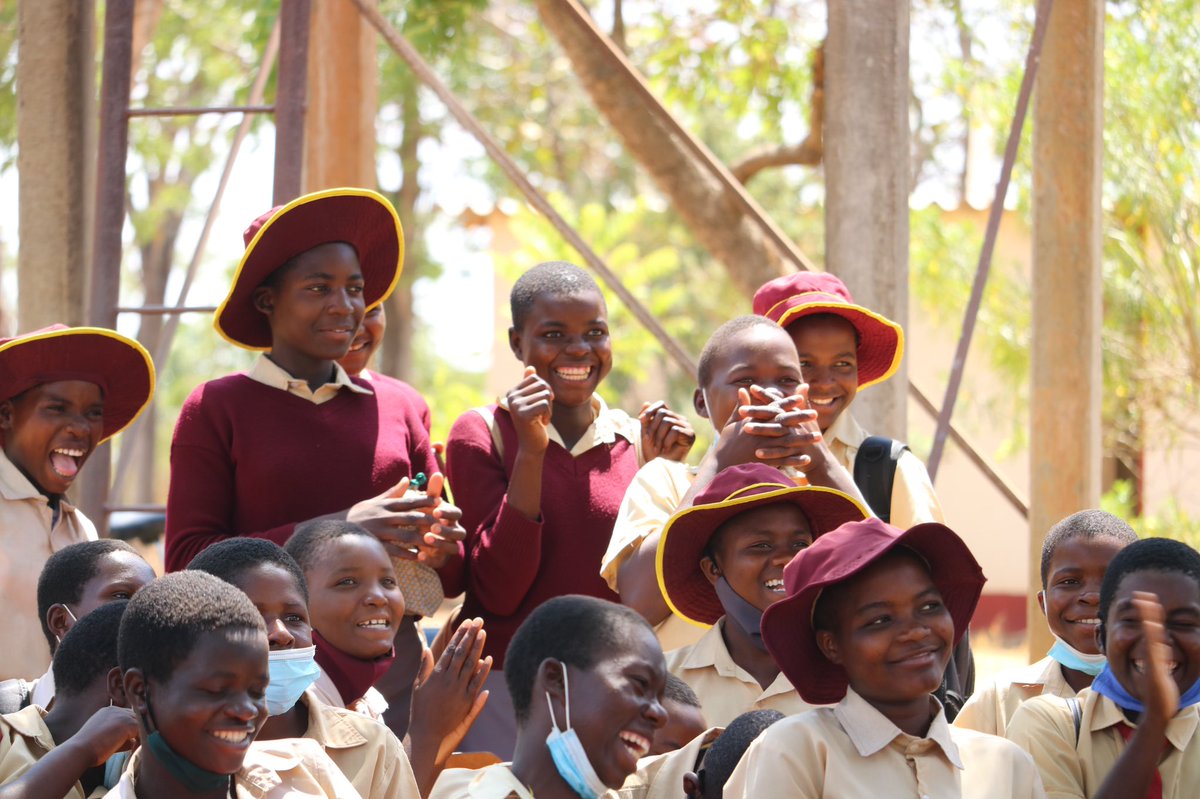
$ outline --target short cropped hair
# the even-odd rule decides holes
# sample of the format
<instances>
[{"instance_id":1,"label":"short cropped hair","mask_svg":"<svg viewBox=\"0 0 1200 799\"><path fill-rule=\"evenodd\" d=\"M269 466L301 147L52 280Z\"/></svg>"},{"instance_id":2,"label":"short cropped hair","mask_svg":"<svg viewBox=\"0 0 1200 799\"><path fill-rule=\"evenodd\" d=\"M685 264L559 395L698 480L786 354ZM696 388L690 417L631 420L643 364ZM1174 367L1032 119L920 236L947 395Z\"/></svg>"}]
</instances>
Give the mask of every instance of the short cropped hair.
<instances>
[{"instance_id":1,"label":"short cropped hair","mask_svg":"<svg viewBox=\"0 0 1200 799\"><path fill-rule=\"evenodd\" d=\"M338 539L349 536L364 536L368 538L376 539L371 533L359 525L345 520L326 519L299 524L284 546L285 552L292 557L297 565L305 572L314 567L319 556L326 545Z\"/></svg>"},{"instance_id":2,"label":"short cropped hair","mask_svg":"<svg viewBox=\"0 0 1200 799\"><path fill-rule=\"evenodd\" d=\"M1123 520L1105 511L1097 509L1089 509L1074 513L1055 524L1046 535L1042 549L1040 568L1042 588L1046 588L1052 559L1059 546L1073 539L1080 538L1091 540L1105 538L1111 538L1127 545L1138 541L1137 533Z\"/></svg>"},{"instance_id":3,"label":"short cropped hair","mask_svg":"<svg viewBox=\"0 0 1200 799\"><path fill-rule=\"evenodd\" d=\"M50 607L56 604L74 604L80 602L85 584L96 576L102 559L113 552L128 552L141 557L133 547L124 541L116 539L99 539L70 545L52 554L43 567L37 583L37 603L39 618L43 633L53 654L58 643L47 623L47 617Z\"/></svg>"},{"instance_id":4,"label":"short cropped hair","mask_svg":"<svg viewBox=\"0 0 1200 799\"><path fill-rule=\"evenodd\" d=\"M769 709L760 709L742 713L731 722L705 755L698 776L702 792L706 797L710 795L717 796L746 751L756 738L769 727L785 717L783 713Z\"/></svg>"},{"instance_id":5,"label":"short cropped hair","mask_svg":"<svg viewBox=\"0 0 1200 799\"><path fill-rule=\"evenodd\" d=\"M668 673L664 689L664 700L672 701L680 705L702 709L702 703L690 685L673 673Z\"/></svg>"},{"instance_id":6,"label":"short cropped hair","mask_svg":"<svg viewBox=\"0 0 1200 799\"><path fill-rule=\"evenodd\" d=\"M504 673L518 724L522 725L528 720L534 684L539 667L547 659L557 660L569 666L589 670L614 651L622 648L629 642L632 629L652 629L638 613L622 605L592 597L577 595L565 595L550 599L536 608L519 627L510 642L505 659Z\"/></svg>"},{"instance_id":7,"label":"short cropped hair","mask_svg":"<svg viewBox=\"0 0 1200 799\"><path fill-rule=\"evenodd\" d=\"M569 296L592 292L598 294L603 302L603 294L594 279L585 271L576 265L562 261L553 261L538 264L526 271L515 283L510 294L510 308L513 327L519 329L524 325L538 297L545 296Z\"/></svg>"},{"instance_id":8,"label":"short cropped hair","mask_svg":"<svg viewBox=\"0 0 1200 799\"><path fill-rule=\"evenodd\" d=\"M118 665L118 636L122 618L129 600L118 600L101 606L77 621L63 638L53 658L52 668L56 692L63 695L77 696L85 692L98 679L105 678L110 671Z\"/></svg>"},{"instance_id":9,"label":"short cropped hair","mask_svg":"<svg viewBox=\"0 0 1200 799\"><path fill-rule=\"evenodd\" d=\"M206 572L234 585L243 574L264 565L274 565L286 572L293 578L299 591L307 604L308 598L307 583L303 572L295 559L276 543L265 539L242 537L234 537L209 546L194 557L186 569Z\"/></svg>"},{"instance_id":10,"label":"short cropped hair","mask_svg":"<svg viewBox=\"0 0 1200 799\"><path fill-rule=\"evenodd\" d=\"M121 671L139 668L147 680L168 681L178 666L190 656L200 638L207 633L244 631L262 633L265 647L266 628L261 615L247 596L237 588L212 575L199 571L184 571L165 575L144 588L130 600L120 627L118 657Z\"/></svg>"},{"instance_id":11,"label":"short cropped hair","mask_svg":"<svg viewBox=\"0 0 1200 799\"><path fill-rule=\"evenodd\" d=\"M757 315L745 315L737 317L723 324L710 336L701 353L697 367L698 385L702 388L706 387L713 376L714 362L722 355L730 340L747 330L759 327L771 328L779 331L786 336L786 332L778 324L766 317Z\"/></svg>"},{"instance_id":12,"label":"short cropped hair","mask_svg":"<svg viewBox=\"0 0 1200 799\"><path fill-rule=\"evenodd\" d=\"M1146 571L1181 574L1200 584L1200 553L1188 545L1178 541L1162 538L1150 538L1136 541L1119 552L1109 564L1102 583L1099 602L1100 626L1100 637L1103 641L1109 611L1121 582L1129 573Z\"/></svg>"}]
</instances>

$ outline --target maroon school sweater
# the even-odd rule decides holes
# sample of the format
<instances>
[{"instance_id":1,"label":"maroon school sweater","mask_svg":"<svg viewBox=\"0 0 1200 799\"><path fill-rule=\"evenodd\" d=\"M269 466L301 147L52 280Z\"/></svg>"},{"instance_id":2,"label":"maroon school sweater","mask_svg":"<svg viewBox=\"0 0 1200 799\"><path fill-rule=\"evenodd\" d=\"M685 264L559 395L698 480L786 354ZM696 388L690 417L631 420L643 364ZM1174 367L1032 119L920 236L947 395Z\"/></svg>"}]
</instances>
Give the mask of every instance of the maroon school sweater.
<instances>
[{"instance_id":1,"label":"maroon school sweater","mask_svg":"<svg viewBox=\"0 0 1200 799\"><path fill-rule=\"evenodd\" d=\"M205 383L192 392L179 413L171 449L171 471L165 535L166 568L171 571L183 569L197 553L212 543L234 536L263 537L284 545L297 523L347 508L360 501L380 494L414 471L434 472L436 465L420 414L395 387L383 381L374 384L354 378L357 383L373 389L372 396L341 389L334 398L320 405L238 374ZM457 588L457 575L449 581Z\"/></svg>"},{"instance_id":2,"label":"maroon school sweater","mask_svg":"<svg viewBox=\"0 0 1200 799\"><path fill-rule=\"evenodd\" d=\"M452 428L447 445L447 469L455 500L462 511L467 537L465 543L467 594L460 619L482 617L487 635L485 653L493 655L495 668L502 669L506 650L516 629L531 611L547 599L566 594L584 594L619 602L599 573L621 501L639 466L635 445L619 435L613 444L600 444L573 458L562 446L552 441L547 449L543 466L540 521L533 521L508 505L506 494L518 447L515 428L508 411L492 406L503 444L503 458L496 450L487 422L474 410L459 417Z\"/></svg>"}]
</instances>

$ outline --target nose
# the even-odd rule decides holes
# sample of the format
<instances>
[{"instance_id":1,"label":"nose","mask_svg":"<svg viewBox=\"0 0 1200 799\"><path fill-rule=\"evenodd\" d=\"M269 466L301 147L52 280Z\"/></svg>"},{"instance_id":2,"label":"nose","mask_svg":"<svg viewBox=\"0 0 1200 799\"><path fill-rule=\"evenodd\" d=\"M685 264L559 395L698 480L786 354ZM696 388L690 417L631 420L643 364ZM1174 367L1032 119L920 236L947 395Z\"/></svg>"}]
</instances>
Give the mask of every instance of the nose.
<instances>
[{"instance_id":1,"label":"nose","mask_svg":"<svg viewBox=\"0 0 1200 799\"><path fill-rule=\"evenodd\" d=\"M226 715L241 722L248 723L256 718L260 713L265 711L265 699L256 699L247 692L241 692L231 699L225 708Z\"/></svg>"},{"instance_id":2,"label":"nose","mask_svg":"<svg viewBox=\"0 0 1200 799\"><path fill-rule=\"evenodd\" d=\"M819 385L823 385L832 382L830 369L820 366L806 365L803 370L803 378L810 386Z\"/></svg>"},{"instance_id":3,"label":"nose","mask_svg":"<svg viewBox=\"0 0 1200 799\"><path fill-rule=\"evenodd\" d=\"M576 356L586 356L590 350L588 343L581 336L571 336L566 339L565 353Z\"/></svg>"},{"instance_id":4,"label":"nose","mask_svg":"<svg viewBox=\"0 0 1200 799\"><path fill-rule=\"evenodd\" d=\"M268 636L269 648L273 650L291 649L295 642L294 636L289 631L281 619L277 618L268 626Z\"/></svg>"},{"instance_id":5,"label":"nose","mask_svg":"<svg viewBox=\"0 0 1200 799\"><path fill-rule=\"evenodd\" d=\"M643 714L646 719L650 721L655 729L660 729L668 722L668 713L658 698L652 698L646 706Z\"/></svg>"},{"instance_id":6,"label":"nose","mask_svg":"<svg viewBox=\"0 0 1200 799\"><path fill-rule=\"evenodd\" d=\"M1099 588L1095 586L1088 586L1085 590L1078 595L1078 601L1082 604L1099 607Z\"/></svg>"},{"instance_id":7,"label":"nose","mask_svg":"<svg viewBox=\"0 0 1200 799\"><path fill-rule=\"evenodd\" d=\"M770 560L772 564L781 568L787 565L795 555L797 551L788 546L786 547L776 547L772 552Z\"/></svg>"},{"instance_id":8,"label":"nose","mask_svg":"<svg viewBox=\"0 0 1200 799\"><path fill-rule=\"evenodd\" d=\"M920 640L926 637L932 632L928 622L914 616L910 616L903 620L904 627L899 637L899 640L907 641Z\"/></svg>"},{"instance_id":9,"label":"nose","mask_svg":"<svg viewBox=\"0 0 1200 799\"><path fill-rule=\"evenodd\" d=\"M353 293L344 288L330 292L329 311L341 315L353 315L357 309L361 318L364 307L364 302L361 296Z\"/></svg>"}]
</instances>

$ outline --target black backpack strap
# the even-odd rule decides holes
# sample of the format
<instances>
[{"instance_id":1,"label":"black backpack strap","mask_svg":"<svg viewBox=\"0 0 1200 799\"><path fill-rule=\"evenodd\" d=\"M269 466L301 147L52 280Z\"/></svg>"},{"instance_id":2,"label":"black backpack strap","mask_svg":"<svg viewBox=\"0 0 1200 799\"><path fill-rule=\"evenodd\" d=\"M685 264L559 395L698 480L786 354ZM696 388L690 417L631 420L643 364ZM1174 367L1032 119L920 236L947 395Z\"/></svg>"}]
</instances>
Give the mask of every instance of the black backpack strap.
<instances>
[{"instance_id":1,"label":"black backpack strap","mask_svg":"<svg viewBox=\"0 0 1200 799\"><path fill-rule=\"evenodd\" d=\"M885 522L890 522L890 509L895 473L898 460L908 448L905 443L882 436L870 436L863 441L858 450L855 460L853 478L864 498L877 517Z\"/></svg>"},{"instance_id":2,"label":"black backpack strap","mask_svg":"<svg viewBox=\"0 0 1200 799\"><path fill-rule=\"evenodd\" d=\"M1071 697L1066 699L1067 704L1071 711L1073 720L1076 746L1078 746L1081 732L1082 713L1080 701L1075 697Z\"/></svg>"},{"instance_id":3,"label":"black backpack strap","mask_svg":"<svg viewBox=\"0 0 1200 799\"><path fill-rule=\"evenodd\" d=\"M16 712L28 706L31 698L31 687L24 679L16 678L0 682L0 714L7 714Z\"/></svg>"}]
</instances>

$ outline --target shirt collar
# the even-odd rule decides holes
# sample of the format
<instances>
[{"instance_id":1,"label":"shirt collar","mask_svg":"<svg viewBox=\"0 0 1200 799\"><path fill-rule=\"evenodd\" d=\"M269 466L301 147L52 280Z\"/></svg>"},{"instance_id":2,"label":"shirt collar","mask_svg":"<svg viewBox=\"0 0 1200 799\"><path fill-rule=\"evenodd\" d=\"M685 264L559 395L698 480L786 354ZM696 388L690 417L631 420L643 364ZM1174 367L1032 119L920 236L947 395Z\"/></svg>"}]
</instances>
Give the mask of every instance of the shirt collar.
<instances>
[{"instance_id":1,"label":"shirt collar","mask_svg":"<svg viewBox=\"0 0 1200 799\"><path fill-rule=\"evenodd\" d=\"M315 740L325 748L333 748L338 749L355 747L367 743L367 739L338 711L321 702L311 690L307 689L300 701L308 708L308 726L305 737Z\"/></svg>"},{"instance_id":2,"label":"shirt collar","mask_svg":"<svg viewBox=\"0 0 1200 799\"><path fill-rule=\"evenodd\" d=\"M723 628L727 620L723 617L694 644L682 663L682 667L699 669L712 668L722 677L735 678L746 683L761 687L754 677L734 661L723 639ZM761 699L795 690L793 686L781 670L768 688L763 690Z\"/></svg>"},{"instance_id":3,"label":"shirt collar","mask_svg":"<svg viewBox=\"0 0 1200 799\"><path fill-rule=\"evenodd\" d=\"M273 361L265 354L261 354L255 361L247 374L251 379L271 387L290 392L299 391L304 394L313 394L306 381L297 379ZM374 392L369 388L355 383L341 365L334 361L334 379L325 385L338 389L345 388L355 393L370 395Z\"/></svg>"},{"instance_id":4,"label":"shirt collar","mask_svg":"<svg viewBox=\"0 0 1200 799\"><path fill-rule=\"evenodd\" d=\"M1089 730L1094 732L1123 723L1135 729L1137 724L1128 720L1121 709L1109 698L1093 692L1090 688L1080 692L1079 699L1082 704L1091 701L1094 705ZM1166 733L1167 740L1175 749L1181 752L1185 751L1200 722L1200 710L1194 705L1180 711L1169 721Z\"/></svg>"},{"instance_id":5,"label":"shirt collar","mask_svg":"<svg viewBox=\"0 0 1200 799\"><path fill-rule=\"evenodd\" d=\"M467 787L466 795L472 799L503 799L514 795L520 799L533 799L533 793L518 780L511 770L511 763L499 763L480 770Z\"/></svg>"},{"instance_id":6,"label":"shirt collar","mask_svg":"<svg viewBox=\"0 0 1200 799\"><path fill-rule=\"evenodd\" d=\"M25 738L35 741L43 750L48 751L54 749L56 745L44 720L47 712L44 708L32 704L14 713L5 716L5 720L15 732Z\"/></svg>"},{"instance_id":7,"label":"shirt collar","mask_svg":"<svg viewBox=\"0 0 1200 799\"><path fill-rule=\"evenodd\" d=\"M28 478L18 467L9 460L4 452L0 449L0 495L6 500L14 501L35 500L48 504L49 500ZM74 507L64 495L59 498L59 519L65 513L73 511Z\"/></svg>"},{"instance_id":8,"label":"shirt collar","mask_svg":"<svg viewBox=\"0 0 1200 799\"><path fill-rule=\"evenodd\" d=\"M1058 662L1051 658L1046 658L1031 664L1020 668L1011 673L1010 683L1017 685L1038 686L1046 686L1051 693L1057 694L1057 690L1067 683Z\"/></svg>"},{"instance_id":9,"label":"shirt collar","mask_svg":"<svg viewBox=\"0 0 1200 799\"><path fill-rule=\"evenodd\" d=\"M640 449L640 422L619 409L610 409L600 394L593 394L590 400L594 415L591 424L569 452L573 457L601 445L610 445L616 442L618 436L625 438ZM549 439L565 448L564 441L552 423L548 431ZM497 401L499 407L508 410L507 396L500 396Z\"/></svg>"},{"instance_id":10,"label":"shirt collar","mask_svg":"<svg viewBox=\"0 0 1200 799\"><path fill-rule=\"evenodd\" d=\"M834 709L834 713L861 756L868 757L882 750L898 738L913 740L919 739L904 732L852 689L848 688L846 697ZM938 745L951 763L961 770L963 765L956 745L951 738L950 728L941 705L931 696L929 700L937 705L937 712L925 737Z\"/></svg>"},{"instance_id":11,"label":"shirt collar","mask_svg":"<svg viewBox=\"0 0 1200 799\"><path fill-rule=\"evenodd\" d=\"M828 429L824 431L823 438L832 445L836 441L843 447L857 451L868 435L849 411L849 409L845 409Z\"/></svg>"}]
</instances>

